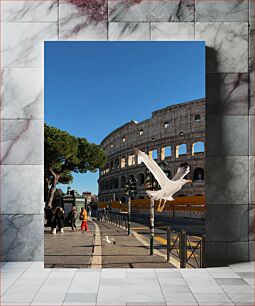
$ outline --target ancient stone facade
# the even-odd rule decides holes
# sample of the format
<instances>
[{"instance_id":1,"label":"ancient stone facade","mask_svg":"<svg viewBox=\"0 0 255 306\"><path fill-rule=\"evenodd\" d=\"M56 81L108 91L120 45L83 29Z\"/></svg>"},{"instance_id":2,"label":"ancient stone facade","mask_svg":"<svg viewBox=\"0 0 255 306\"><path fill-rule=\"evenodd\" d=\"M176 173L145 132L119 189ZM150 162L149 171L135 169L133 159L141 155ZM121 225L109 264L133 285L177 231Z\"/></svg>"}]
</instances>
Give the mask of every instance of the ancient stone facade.
<instances>
[{"instance_id":1,"label":"ancient stone facade","mask_svg":"<svg viewBox=\"0 0 255 306\"><path fill-rule=\"evenodd\" d=\"M204 145L205 141L205 100L202 99L169 106L153 112L151 118L138 123L134 121L129 122L110 133L101 143L107 155L107 162L102 170L100 170L99 185L99 201L107 201L118 200L125 203L127 199L124 190L125 183L128 179L133 177L137 179L137 194L134 198L142 198L146 197L144 185L146 172L146 168L144 164L139 164L137 157L134 154L134 146L147 153L161 165L163 160L167 163L162 167L169 178L173 177L181 163L185 161L190 165L191 170L187 177L193 180L193 183L185 185L175 196L205 195L204 177L205 155Z\"/></svg>"}]
</instances>

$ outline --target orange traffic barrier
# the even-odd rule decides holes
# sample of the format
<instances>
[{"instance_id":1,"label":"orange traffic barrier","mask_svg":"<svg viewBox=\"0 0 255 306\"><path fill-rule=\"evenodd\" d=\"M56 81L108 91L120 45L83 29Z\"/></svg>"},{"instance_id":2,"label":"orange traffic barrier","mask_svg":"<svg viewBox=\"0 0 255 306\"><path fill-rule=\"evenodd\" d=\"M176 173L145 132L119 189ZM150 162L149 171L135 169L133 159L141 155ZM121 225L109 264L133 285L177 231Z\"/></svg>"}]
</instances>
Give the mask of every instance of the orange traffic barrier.
<instances>
[{"instance_id":1,"label":"orange traffic barrier","mask_svg":"<svg viewBox=\"0 0 255 306\"><path fill-rule=\"evenodd\" d=\"M176 197L174 201L168 201L166 202L164 210L167 211L171 210L180 211L188 211L200 213L204 213L205 211L205 196L189 196L185 197ZM148 198L144 198L146 199L139 199L131 200L131 205L132 209L145 210L149 209L150 203L150 199ZM108 204L114 209L118 209L121 211L126 212L127 210L127 203L121 203L118 201L113 201L111 202L100 202L98 203L98 207L102 209L106 207ZM159 201L155 201L155 209L157 208Z\"/></svg>"}]
</instances>

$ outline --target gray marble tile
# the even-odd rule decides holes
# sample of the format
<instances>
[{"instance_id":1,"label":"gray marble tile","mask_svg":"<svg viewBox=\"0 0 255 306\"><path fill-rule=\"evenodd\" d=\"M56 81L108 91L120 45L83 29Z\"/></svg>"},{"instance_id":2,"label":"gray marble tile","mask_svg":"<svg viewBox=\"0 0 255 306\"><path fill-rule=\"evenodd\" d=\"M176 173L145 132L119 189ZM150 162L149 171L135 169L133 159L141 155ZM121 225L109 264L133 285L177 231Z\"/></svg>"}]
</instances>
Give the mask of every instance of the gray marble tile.
<instances>
[{"instance_id":1,"label":"gray marble tile","mask_svg":"<svg viewBox=\"0 0 255 306\"><path fill-rule=\"evenodd\" d=\"M195 40L205 40L207 48L207 72L220 72L224 73L237 72L248 72L248 23L236 22L233 23L229 22L197 22L195 28Z\"/></svg>"},{"instance_id":2,"label":"gray marble tile","mask_svg":"<svg viewBox=\"0 0 255 306\"><path fill-rule=\"evenodd\" d=\"M164 295L166 302L167 305L198 305L198 304L192 293L184 293L180 294L172 293L165 292Z\"/></svg>"},{"instance_id":3,"label":"gray marble tile","mask_svg":"<svg viewBox=\"0 0 255 306\"><path fill-rule=\"evenodd\" d=\"M230 299L234 302L235 305L246 306L250 305L254 305L254 293L246 294L248 293L229 293L228 295Z\"/></svg>"},{"instance_id":4,"label":"gray marble tile","mask_svg":"<svg viewBox=\"0 0 255 306\"><path fill-rule=\"evenodd\" d=\"M162 285L161 283L161 286L160 286L163 293L165 295L164 293L168 294L169 292L169 294L173 293L180 294L191 293L191 291L188 285L187 284L183 285L180 285L172 284L170 287L169 284Z\"/></svg>"},{"instance_id":5,"label":"gray marble tile","mask_svg":"<svg viewBox=\"0 0 255 306\"><path fill-rule=\"evenodd\" d=\"M228 205L223 204L219 205L207 205L206 218L206 240L209 241L243 241L248 241L248 215L249 211L248 209L248 205Z\"/></svg>"},{"instance_id":6,"label":"gray marble tile","mask_svg":"<svg viewBox=\"0 0 255 306\"><path fill-rule=\"evenodd\" d=\"M1 119L43 119L43 87L42 70L39 68L7 68L2 70L2 83L1 90L2 102Z\"/></svg>"},{"instance_id":7,"label":"gray marble tile","mask_svg":"<svg viewBox=\"0 0 255 306\"><path fill-rule=\"evenodd\" d=\"M254 205L254 156L250 156L249 159L249 204Z\"/></svg>"},{"instance_id":8,"label":"gray marble tile","mask_svg":"<svg viewBox=\"0 0 255 306\"><path fill-rule=\"evenodd\" d=\"M207 21L205 22L214 21L225 21L223 22L229 21L233 22L234 21L248 21L248 0L240 0L222 1L219 5L219 1L215 0L206 1L202 0L196 0L196 21Z\"/></svg>"},{"instance_id":9,"label":"gray marble tile","mask_svg":"<svg viewBox=\"0 0 255 306\"><path fill-rule=\"evenodd\" d=\"M57 23L39 22L8 22L6 23L2 23L1 27L2 33L1 41L3 47L1 55L2 55L2 68L10 67L14 68L21 67L27 68L30 67L42 67L43 53L43 42L46 40L58 40L58 30Z\"/></svg>"},{"instance_id":10,"label":"gray marble tile","mask_svg":"<svg viewBox=\"0 0 255 306\"><path fill-rule=\"evenodd\" d=\"M30 165L43 165L43 120L7 120L3 119L1 122L1 164L8 165L15 165L19 164Z\"/></svg>"},{"instance_id":11,"label":"gray marble tile","mask_svg":"<svg viewBox=\"0 0 255 306\"><path fill-rule=\"evenodd\" d=\"M89 304L90 303L96 303L97 295L97 293L67 293L66 297L65 298L64 302L74 303L79 302L85 302Z\"/></svg>"},{"instance_id":12,"label":"gray marble tile","mask_svg":"<svg viewBox=\"0 0 255 306\"><path fill-rule=\"evenodd\" d=\"M151 40L167 40L181 41L194 40L195 34L195 28L193 23L186 23L182 22L178 23L164 22L161 22L157 23L152 23L151 26Z\"/></svg>"},{"instance_id":13,"label":"gray marble tile","mask_svg":"<svg viewBox=\"0 0 255 306\"><path fill-rule=\"evenodd\" d=\"M130 0L110 0L108 12L109 12L109 21L141 22L146 21L162 21L185 22L189 22L194 21L194 0L163 0L159 1L151 0L140 0L136 1Z\"/></svg>"},{"instance_id":14,"label":"gray marble tile","mask_svg":"<svg viewBox=\"0 0 255 306\"><path fill-rule=\"evenodd\" d=\"M254 204L250 204L249 207L249 214L248 219L249 217L248 222L249 222L248 224L248 228L249 240L254 240L254 216L255 218L254 213Z\"/></svg>"},{"instance_id":15,"label":"gray marble tile","mask_svg":"<svg viewBox=\"0 0 255 306\"><path fill-rule=\"evenodd\" d=\"M1 226L2 248L2 260L7 261L39 261L43 260L43 215L1 215L0 218L1 222Z\"/></svg>"},{"instance_id":16,"label":"gray marble tile","mask_svg":"<svg viewBox=\"0 0 255 306\"><path fill-rule=\"evenodd\" d=\"M200 306L201 305L234 305L234 304L228 297L225 293L195 293L194 295Z\"/></svg>"},{"instance_id":17,"label":"gray marble tile","mask_svg":"<svg viewBox=\"0 0 255 306\"><path fill-rule=\"evenodd\" d=\"M216 267L223 266L227 265L227 243L225 242L221 242L213 241L209 242L209 240L206 244L206 266L209 267Z\"/></svg>"},{"instance_id":18,"label":"gray marble tile","mask_svg":"<svg viewBox=\"0 0 255 306\"><path fill-rule=\"evenodd\" d=\"M244 272L253 272L254 270L254 263L252 262L239 262L241 263L230 264L229 266L231 269L237 273Z\"/></svg>"},{"instance_id":19,"label":"gray marble tile","mask_svg":"<svg viewBox=\"0 0 255 306\"><path fill-rule=\"evenodd\" d=\"M138 41L145 40L150 40L150 25L149 23L145 23L117 22L110 22L109 25L108 39L111 40L140 40Z\"/></svg>"},{"instance_id":20,"label":"gray marble tile","mask_svg":"<svg viewBox=\"0 0 255 306\"><path fill-rule=\"evenodd\" d=\"M252 23L251 25L250 23L249 34L249 113L252 115L254 115L254 103L255 105L254 98L254 23Z\"/></svg>"},{"instance_id":21,"label":"gray marble tile","mask_svg":"<svg viewBox=\"0 0 255 306\"><path fill-rule=\"evenodd\" d=\"M164 306L162 305L166 306L166 303L161 301L160 302L155 300L156 301L150 302L127 302L126 305L129 306L156 306L154 305L160 306Z\"/></svg>"},{"instance_id":22,"label":"gray marble tile","mask_svg":"<svg viewBox=\"0 0 255 306\"><path fill-rule=\"evenodd\" d=\"M219 285L232 285L236 286L243 285L247 285L247 283L241 278L215 278L215 279Z\"/></svg>"},{"instance_id":23,"label":"gray marble tile","mask_svg":"<svg viewBox=\"0 0 255 306\"><path fill-rule=\"evenodd\" d=\"M43 214L44 203L43 200L43 166L27 165L1 165L2 188L3 192L1 194L1 214Z\"/></svg>"},{"instance_id":24,"label":"gray marble tile","mask_svg":"<svg viewBox=\"0 0 255 306\"><path fill-rule=\"evenodd\" d=\"M206 115L218 115L222 116L233 115L248 115L248 73L230 73L226 74L222 73L207 73L206 78Z\"/></svg>"},{"instance_id":25,"label":"gray marble tile","mask_svg":"<svg viewBox=\"0 0 255 306\"><path fill-rule=\"evenodd\" d=\"M63 305L64 299L66 295L66 292L57 292L50 294L48 293L50 292L40 292L39 290L39 292L35 297L30 305L39 305L43 306L47 305L58 306Z\"/></svg>"},{"instance_id":26,"label":"gray marble tile","mask_svg":"<svg viewBox=\"0 0 255 306\"><path fill-rule=\"evenodd\" d=\"M2 22L19 21L27 22L38 21L42 21L57 22L58 14L58 0L38 1L33 1L19 0L7 1L3 0L1 3Z\"/></svg>"},{"instance_id":27,"label":"gray marble tile","mask_svg":"<svg viewBox=\"0 0 255 306\"><path fill-rule=\"evenodd\" d=\"M255 106L254 93L254 72L252 69L249 74L249 115L255 115L254 106Z\"/></svg>"},{"instance_id":28,"label":"gray marble tile","mask_svg":"<svg viewBox=\"0 0 255 306\"><path fill-rule=\"evenodd\" d=\"M206 173L209 173L206 177L206 204L248 204L249 200L249 196L247 191L249 182L248 181L248 157L242 156L234 156L230 157L207 157L206 162Z\"/></svg>"},{"instance_id":29,"label":"gray marble tile","mask_svg":"<svg viewBox=\"0 0 255 306\"><path fill-rule=\"evenodd\" d=\"M228 242L227 245L228 259L228 263L243 262L249 261L249 241L246 242L240 241L236 242ZM244 288L243 289L244 291Z\"/></svg>"},{"instance_id":30,"label":"gray marble tile","mask_svg":"<svg viewBox=\"0 0 255 306\"><path fill-rule=\"evenodd\" d=\"M245 283L247 283L246 280L247 279L252 279L254 280L255 273L253 272L240 272L236 274L240 275L238 276L244 279Z\"/></svg>"},{"instance_id":31,"label":"gray marble tile","mask_svg":"<svg viewBox=\"0 0 255 306\"><path fill-rule=\"evenodd\" d=\"M249 0L249 21L254 22L254 0Z\"/></svg>"},{"instance_id":32,"label":"gray marble tile","mask_svg":"<svg viewBox=\"0 0 255 306\"><path fill-rule=\"evenodd\" d=\"M249 151L249 147L248 138L249 138L248 127L249 116L207 116L206 125L206 133L207 139L206 150L206 154L208 157L221 156L247 156Z\"/></svg>"},{"instance_id":33,"label":"gray marble tile","mask_svg":"<svg viewBox=\"0 0 255 306\"><path fill-rule=\"evenodd\" d=\"M59 40L107 40L107 1L103 0L104 1L98 1L93 4L88 1L59 1Z\"/></svg>"},{"instance_id":34,"label":"gray marble tile","mask_svg":"<svg viewBox=\"0 0 255 306\"><path fill-rule=\"evenodd\" d=\"M100 274L101 279L126 279L127 275L126 271L125 269L121 269L115 268L117 269L102 269L101 276Z\"/></svg>"},{"instance_id":35,"label":"gray marble tile","mask_svg":"<svg viewBox=\"0 0 255 306\"><path fill-rule=\"evenodd\" d=\"M255 247L254 245L254 241L249 241L249 261L254 261L254 251ZM254 278L253 280L253 288L254 286ZM251 282L248 283L251 285Z\"/></svg>"},{"instance_id":36,"label":"gray marble tile","mask_svg":"<svg viewBox=\"0 0 255 306\"><path fill-rule=\"evenodd\" d=\"M249 154L250 156L254 156L254 116L249 116Z\"/></svg>"}]
</instances>

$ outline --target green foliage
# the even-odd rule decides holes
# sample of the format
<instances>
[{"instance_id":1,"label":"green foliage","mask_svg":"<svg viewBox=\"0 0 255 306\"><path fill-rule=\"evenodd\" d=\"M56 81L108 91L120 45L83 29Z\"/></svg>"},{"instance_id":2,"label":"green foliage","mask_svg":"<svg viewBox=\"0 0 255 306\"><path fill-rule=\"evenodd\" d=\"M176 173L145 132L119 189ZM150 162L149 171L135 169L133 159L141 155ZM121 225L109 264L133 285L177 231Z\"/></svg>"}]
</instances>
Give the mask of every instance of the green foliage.
<instances>
[{"instance_id":1,"label":"green foliage","mask_svg":"<svg viewBox=\"0 0 255 306\"><path fill-rule=\"evenodd\" d=\"M94 172L99 168L103 167L106 160L106 157L104 152L100 145L90 143L84 138L77 138L64 131L54 127L49 126L45 123L44 128L44 142L45 170L45 181L48 185L48 187L55 185L59 182L65 184L67 184L73 180L72 172L81 173L85 173L88 171Z\"/></svg>"}]
</instances>

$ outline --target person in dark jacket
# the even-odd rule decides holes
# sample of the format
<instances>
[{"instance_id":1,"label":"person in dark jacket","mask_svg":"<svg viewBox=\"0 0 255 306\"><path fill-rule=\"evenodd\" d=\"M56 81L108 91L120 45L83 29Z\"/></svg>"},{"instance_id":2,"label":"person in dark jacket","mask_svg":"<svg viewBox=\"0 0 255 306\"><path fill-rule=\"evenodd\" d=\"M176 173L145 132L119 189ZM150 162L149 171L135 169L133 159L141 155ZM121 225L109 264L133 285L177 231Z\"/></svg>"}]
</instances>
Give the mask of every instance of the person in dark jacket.
<instances>
[{"instance_id":1,"label":"person in dark jacket","mask_svg":"<svg viewBox=\"0 0 255 306\"><path fill-rule=\"evenodd\" d=\"M45 227L51 227L52 220L53 214L53 208L50 206L46 206L45 209L45 218L47 222L46 221Z\"/></svg>"},{"instance_id":2,"label":"person in dark jacket","mask_svg":"<svg viewBox=\"0 0 255 306\"><path fill-rule=\"evenodd\" d=\"M64 233L64 228L63 230L64 224L64 211L61 207L57 207L54 213L54 227L52 231L53 234L56 234L57 228L59 229L61 233Z\"/></svg>"},{"instance_id":3,"label":"person in dark jacket","mask_svg":"<svg viewBox=\"0 0 255 306\"><path fill-rule=\"evenodd\" d=\"M68 216L69 218L70 225L72 229L72 231L77 230L76 226L77 212L76 208L77 207L73 206Z\"/></svg>"}]
</instances>

